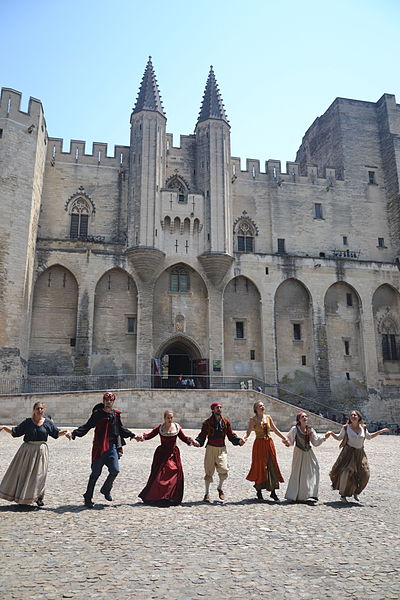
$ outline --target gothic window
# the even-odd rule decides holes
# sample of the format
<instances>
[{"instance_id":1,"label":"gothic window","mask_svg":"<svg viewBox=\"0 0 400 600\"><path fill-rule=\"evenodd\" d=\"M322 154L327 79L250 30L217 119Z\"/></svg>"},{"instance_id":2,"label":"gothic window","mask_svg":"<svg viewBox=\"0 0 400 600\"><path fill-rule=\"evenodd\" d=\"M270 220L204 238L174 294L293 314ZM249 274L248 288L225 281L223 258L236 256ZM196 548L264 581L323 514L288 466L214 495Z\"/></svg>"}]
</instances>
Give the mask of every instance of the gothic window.
<instances>
[{"instance_id":1,"label":"gothic window","mask_svg":"<svg viewBox=\"0 0 400 600\"><path fill-rule=\"evenodd\" d=\"M71 218L70 225L70 238L73 239L85 239L88 234L88 228L89 214L90 212L88 204L84 198L77 198L73 203L71 207L70 214Z\"/></svg>"},{"instance_id":2,"label":"gothic window","mask_svg":"<svg viewBox=\"0 0 400 600\"><path fill-rule=\"evenodd\" d=\"M177 191L177 199L179 203L186 203L188 199L188 188L183 180L179 176L175 175L167 182L167 188Z\"/></svg>"},{"instance_id":3,"label":"gothic window","mask_svg":"<svg viewBox=\"0 0 400 600\"><path fill-rule=\"evenodd\" d=\"M188 292L190 288L190 284L188 271L185 268L181 267L173 269L170 273L170 291L179 293Z\"/></svg>"},{"instance_id":4,"label":"gothic window","mask_svg":"<svg viewBox=\"0 0 400 600\"><path fill-rule=\"evenodd\" d=\"M255 230L254 226L247 220L243 219L237 224L235 233L236 235L236 250L239 252L244 252L249 253L254 252L255 246L254 244Z\"/></svg>"},{"instance_id":5,"label":"gothic window","mask_svg":"<svg viewBox=\"0 0 400 600\"><path fill-rule=\"evenodd\" d=\"M383 323L381 327L382 348L382 352L383 360L393 361L399 359L398 343L398 336L396 332L396 326L394 322L390 318L386 318Z\"/></svg>"}]
</instances>

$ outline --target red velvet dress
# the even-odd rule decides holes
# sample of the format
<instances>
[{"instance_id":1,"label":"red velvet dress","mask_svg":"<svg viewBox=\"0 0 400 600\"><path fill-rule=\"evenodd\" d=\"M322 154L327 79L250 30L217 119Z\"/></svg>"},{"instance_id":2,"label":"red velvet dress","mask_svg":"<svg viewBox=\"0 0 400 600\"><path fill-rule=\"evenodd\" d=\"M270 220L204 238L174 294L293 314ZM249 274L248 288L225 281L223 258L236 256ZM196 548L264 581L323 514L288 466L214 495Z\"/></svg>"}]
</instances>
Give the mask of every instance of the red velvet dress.
<instances>
[{"instance_id":1,"label":"red velvet dress","mask_svg":"<svg viewBox=\"0 0 400 600\"><path fill-rule=\"evenodd\" d=\"M178 436L186 444L191 445L193 440L184 434L179 424L174 423L175 431L171 433L167 433L163 431L163 425L159 425L149 433L143 436L146 441L160 434L161 445L156 448L153 459L150 476L146 485L139 495L143 502L151 504L164 504L169 503L174 504L178 504L182 501L184 486L184 478L179 449L176 444Z\"/></svg>"}]
</instances>

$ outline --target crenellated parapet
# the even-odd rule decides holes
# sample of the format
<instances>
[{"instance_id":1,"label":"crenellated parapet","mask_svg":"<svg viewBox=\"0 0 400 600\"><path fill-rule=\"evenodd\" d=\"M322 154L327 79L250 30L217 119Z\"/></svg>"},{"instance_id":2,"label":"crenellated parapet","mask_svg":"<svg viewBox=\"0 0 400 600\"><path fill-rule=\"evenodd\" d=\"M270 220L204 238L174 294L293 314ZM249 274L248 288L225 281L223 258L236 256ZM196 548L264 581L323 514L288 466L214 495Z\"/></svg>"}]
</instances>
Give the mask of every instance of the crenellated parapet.
<instances>
[{"instance_id":1,"label":"crenellated parapet","mask_svg":"<svg viewBox=\"0 0 400 600\"><path fill-rule=\"evenodd\" d=\"M62 138L48 138L47 161L53 166L59 161L65 163L118 168L127 168L129 164L129 146L114 146L114 156L108 156L108 144L99 142L93 142L91 153L86 153L86 142L81 140L70 140L69 151L64 151L63 146L64 142Z\"/></svg>"},{"instance_id":2,"label":"crenellated parapet","mask_svg":"<svg viewBox=\"0 0 400 600\"><path fill-rule=\"evenodd\" d=\"M286 161L286 171L282 172L281 161L271 159L265 162L264 171L260 167L260 161L257 159L246 159L246 170L241 170L241 159L237 157L231 157L231 180L233 185L237 179L251 181L251 180L274 183L279 186L283 184L318 184L332 187L336 181L342 180L335 168L327 166L322 171L315 165L306 165L305 173L301 173L300 167L300 163Z\"/></svg>"},{"instance_id":3,"label":"crenellated parapet","mask_svg":"<svg viewBox=\"0 0 400 600\"><path fill-rule=\"evenodd\" d=\"M44 113L42 104L40 100L30 97L28 104L28 110L26 111L21 110L22 93L10 88L1 88L0 105L0 118L8 118L25 125L29 128L38 125L42 126L45 131L46 125L44 117Z\"/></svg>"}]
</instances>

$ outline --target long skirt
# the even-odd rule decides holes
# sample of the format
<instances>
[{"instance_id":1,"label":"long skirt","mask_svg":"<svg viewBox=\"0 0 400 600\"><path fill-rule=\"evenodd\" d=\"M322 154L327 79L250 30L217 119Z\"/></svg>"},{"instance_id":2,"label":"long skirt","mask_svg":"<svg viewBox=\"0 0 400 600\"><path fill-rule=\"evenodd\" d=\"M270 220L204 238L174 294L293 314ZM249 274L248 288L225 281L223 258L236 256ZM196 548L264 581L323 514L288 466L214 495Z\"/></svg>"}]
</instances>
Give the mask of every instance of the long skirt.
<instances>
[{"instance_id":1,"label":"long skirt","mask_svg":"<svg viewBox=\"0 0 400 600\"><path fill-rule=\"evenodd\" d=\"M178 504L182 501L184 488L184 478L179 448L175 446L172 450L161 445L156 450L153 459L151 470L148 481L144 489L140 492L139 496L145 503L154 504Z\"/></svg>"},{"instance_id":2,"label":"long skirt","mask_svg":"<svg viewBox=\"0 0 400 600\"><path fill-rule=\"evenodd\" d=\"M319 475L319 467L317 459L312 449L304 451L296 446L293 451L292 466L291 473L285 495L285 498L292 501L306 501L311 498L318 499Z\"/></svg>"},{"instance_id":3,"label":"long skirt","mask_svg":"<svg viewBox=\"0 0 400 600\"><path fill-rule=\"evenodd\" d=\"M252 463L246 479L254 482L254 487L258 490L264 489L271 491L279 488L279 482L285 482L279 468L277 460L274 442L271 438L256 438L253 444L252 451Z\"/></svg>"},{"instance_id":4,"label":"long skirt","mask_svg":"<svg viewBox=\"0 0 400 600\"><path fill-rule=\"evenodd\" d=\"M48 445L44 442L23 442L15 455L6 472L0 485L0 497L11 502L13 501L19 504L31 504L44 497L46 480L48 468Z\"/></svg>"},{"instance_id":5,"label":"long skirt","mask_svg":"<svg viewBox=\"0 0 400 600\"><path fill-rule=\"evenodd\" d=\"M341 451L338 458L333 466L329 475L332 482L332 489L339 490L340 496L351 496L355 494L359 494L366 486L369 480L370 472L367 458L365 453L364 448L357 449L346 444Z\"/></svg>"}]
</instances>

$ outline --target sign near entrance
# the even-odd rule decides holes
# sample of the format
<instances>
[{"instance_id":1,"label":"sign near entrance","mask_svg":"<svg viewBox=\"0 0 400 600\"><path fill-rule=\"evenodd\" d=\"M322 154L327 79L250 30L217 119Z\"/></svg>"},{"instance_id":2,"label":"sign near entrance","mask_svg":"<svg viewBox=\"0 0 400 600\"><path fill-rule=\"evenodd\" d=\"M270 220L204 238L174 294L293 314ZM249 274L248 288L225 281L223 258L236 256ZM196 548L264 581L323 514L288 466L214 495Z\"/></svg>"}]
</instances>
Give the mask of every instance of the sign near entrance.
<instances>
[{"instance_id":1,"label":"sign near entrance","mask_svg":"<svg viewBox=\"0 0 400 600\"><path fill-rule=\"evenodd\" d=\"M214 372L219 371L221 371L221 360L213 360L213 370Z\"/></svg>"}]
</instances>

